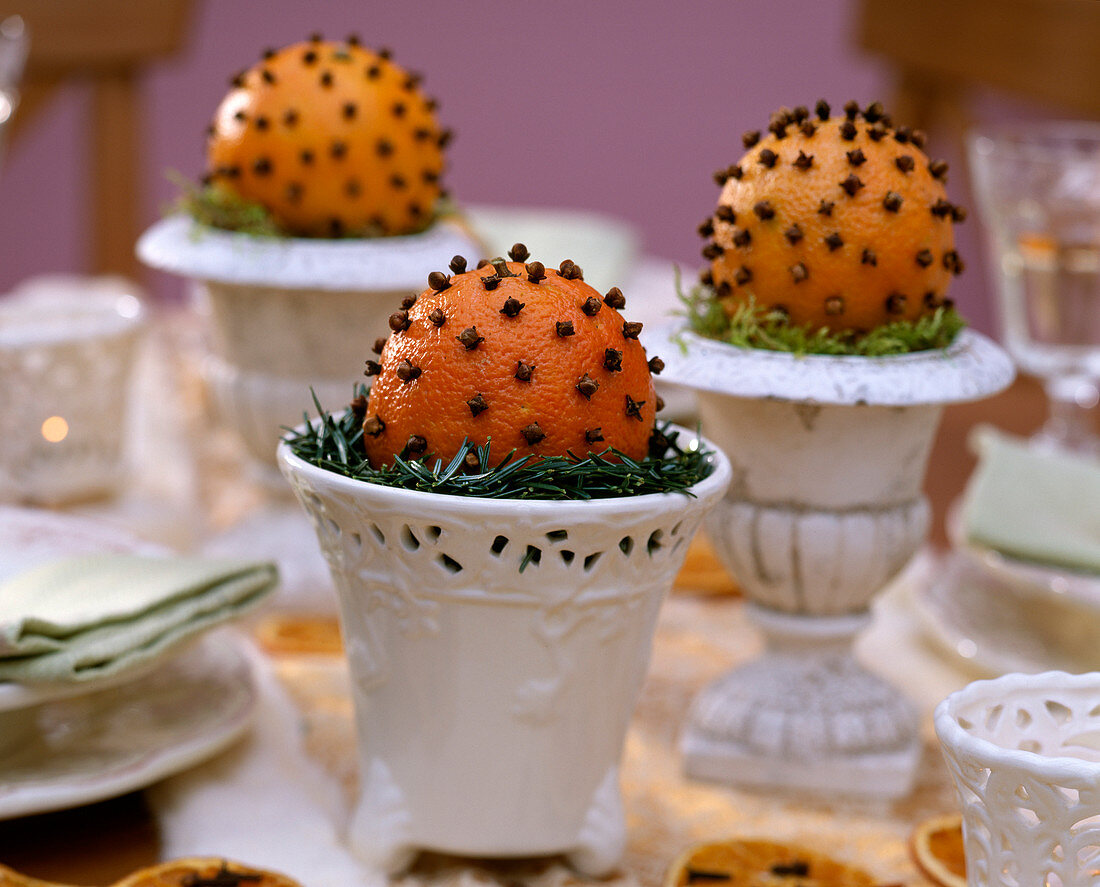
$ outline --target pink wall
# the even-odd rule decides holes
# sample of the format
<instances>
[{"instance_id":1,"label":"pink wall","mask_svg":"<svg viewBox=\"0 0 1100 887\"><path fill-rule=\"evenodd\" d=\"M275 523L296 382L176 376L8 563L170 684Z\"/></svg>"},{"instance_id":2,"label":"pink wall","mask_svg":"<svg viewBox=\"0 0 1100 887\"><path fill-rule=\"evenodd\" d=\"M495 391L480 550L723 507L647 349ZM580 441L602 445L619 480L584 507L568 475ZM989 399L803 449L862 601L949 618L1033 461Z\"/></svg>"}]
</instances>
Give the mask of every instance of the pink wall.
<instances>
[{"instance_id":1,"label":"pink wall","mask_svg":"<svg viewBox=\"0 0 1100 887\"><path fill-rule=\"evenodd\" d=\"M424 73L426 88L440 99L442 122L456 131L447 182L457 201L590 208L624 218L639 227L648 252L674 259L693 269L701 263L695 225L712 209L718 192L710 173L737 160L742 130L764 126L772 109L828 97L836 106L853 97L864 103L890 94L885 70L850 46L855 2L796 2L792 0L703 0L687 3L568 0L530 4L493 0L478 3L432 2L296 2L292 0L209 0L199 5L186 51L151 71L144 85L148 114L145 219L153 221L174 192L163 176L167 169L195 176L201 171L203 132L232 72L253 62L263 47L290 43L316 30L334 39L356 31L368 45L390 45L397 62ZM34 272L85 270L86 252L79 220L86 198L80 134L88 112L86 91L76 86L33 122L0 168L0 293ZM979 327L989 322L981 273L961 277L953 294ZM161 295L178 292L179 282L158 278L149 281ZM975 265L977 239L970 232L961 245Z\"/></svg>"}]
</instances>

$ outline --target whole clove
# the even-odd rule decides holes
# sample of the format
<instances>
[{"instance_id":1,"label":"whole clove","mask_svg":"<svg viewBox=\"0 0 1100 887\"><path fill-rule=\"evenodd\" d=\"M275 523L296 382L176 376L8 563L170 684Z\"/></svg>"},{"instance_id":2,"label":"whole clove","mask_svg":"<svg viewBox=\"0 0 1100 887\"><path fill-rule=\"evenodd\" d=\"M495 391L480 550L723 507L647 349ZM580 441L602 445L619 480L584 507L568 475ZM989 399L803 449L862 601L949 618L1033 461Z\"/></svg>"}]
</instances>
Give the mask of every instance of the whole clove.
<instances>
[{"instance_id":1,"label":"whole clove","mask_svg":"<svg viewBox=\"0 0 1100 887\"><path fill-rule=\"evenodd\" d=\"M474 325L463 330L456 338L462 344L467 351L472 350L477 348L480 343L484 341L484 337L479 335Z\"/></svg>"},{"instance_id":2,"label":"whole clove","mask_svg":"<svg viewBox=\"0 0 1100 887\"><path fill-rule=\"evenodd\" d=\"M422 369L414 365L406 358L396 366L395 372L398 378L403 382L407 384L418 378L422 373Z\"/></svg>"}]
</instances>

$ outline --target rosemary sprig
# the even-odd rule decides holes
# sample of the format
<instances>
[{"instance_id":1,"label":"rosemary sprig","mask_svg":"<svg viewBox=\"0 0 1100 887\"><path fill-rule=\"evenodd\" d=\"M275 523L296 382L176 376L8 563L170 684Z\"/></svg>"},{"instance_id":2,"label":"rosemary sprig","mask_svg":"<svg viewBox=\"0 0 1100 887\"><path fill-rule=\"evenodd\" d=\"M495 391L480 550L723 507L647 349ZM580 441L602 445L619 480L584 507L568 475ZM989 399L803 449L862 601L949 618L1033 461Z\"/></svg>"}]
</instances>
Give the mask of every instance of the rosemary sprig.
<instances>
[{"instance_id":1,"label":"rosemary sprig","mask_svg":"<svg viewBox=\"0 0 1100 887\"><path fill-rule=\"evenodd\" d=\"M815 354L865 356L888 356L944 348L951 344L966 324L953 306L944 306L914 321L902 320L883 325L863 334L852 331L832 331L826 328L792 325L782 312L768 311L760 307L751 299L737 306L732 315L727 315L712 288L699 283L684 295L677 270L677 289L690 329L703 336L738 346L794 353L800 355Z\"/></svg>"},{"instance_id":2,"label":"rosemary sprig","mask_svg":"<svg viewBox=\"0 0 1100 887\"><path fill-rule=\"evenodd\" d=\"M440 494L500 499L583 500L673 492L692 496L691 487L711 473L710 451L693 441L683 448L669 423L660 423L653 439L650 456L638 462L612 449L579 457L516 458L514 449L496 467L491 467L491 441L479 446L467 440L452 458L445 461L430 454L411 460L396 456L391 465L373 469L367 461L362 444L361 418L350 407L339 413L325 411L314 395L318 418L312 421L306 413L304 431L289 430L284 438L296 456L316 466L351 478L390 487ZM467 465L466 457L473 453L477 465Z\"/></svg>"}]
</instances>

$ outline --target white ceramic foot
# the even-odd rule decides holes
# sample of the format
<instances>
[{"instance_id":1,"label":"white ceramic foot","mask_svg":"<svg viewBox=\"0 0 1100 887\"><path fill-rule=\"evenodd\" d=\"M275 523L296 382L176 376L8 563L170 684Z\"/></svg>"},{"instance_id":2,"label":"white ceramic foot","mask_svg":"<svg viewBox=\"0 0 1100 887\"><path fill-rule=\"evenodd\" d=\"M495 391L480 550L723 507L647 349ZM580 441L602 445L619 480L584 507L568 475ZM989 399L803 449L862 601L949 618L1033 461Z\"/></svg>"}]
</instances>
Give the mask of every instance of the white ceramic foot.
<instances>
[{"instance_id":1,"label":"white ceramic foot","mask_svg":"<svg viewBox=\"0 0 1100 887\"><path fill-rule=\"evenodd\" d=\"M900 692L863 669L853 658L850 642L867 621L867 615L832 617L790 615L751 606L750 614L768 638L765 654L712 683L695 700L681 744L687 773L696 778L809 793L890 799L904 796L911 790L920 753L916 710Z\"/></svg>"},{"instance_id":2,"label":"white ceramic foot","mask_svg":"<svg viewBox=\"0 0 1100 887\"><path fill-rule=\"evenodd\" d=\"M579 873L588 877L604 877L613 871L623 854L626 839L625 816L621 799L618 766L613 766L608 771L595 792L578 838L578 847L566 855L567 862Z\"/></svg>"},{"instance_id":3,"label":"white ceramic foot","mask_svg":"<svg viewBox=\"0 0 1100 887\"><path fill-rule=\"evenodd\" d=\"M418 848L412 840L411 831L412 818L403 792L394 780L387 766L380 759L374 759L365 770L362 795L349 826L349 843L353 850L369 867L387 874L396 874L407 868L416 856Z\"/></svg>"}]
</instances>

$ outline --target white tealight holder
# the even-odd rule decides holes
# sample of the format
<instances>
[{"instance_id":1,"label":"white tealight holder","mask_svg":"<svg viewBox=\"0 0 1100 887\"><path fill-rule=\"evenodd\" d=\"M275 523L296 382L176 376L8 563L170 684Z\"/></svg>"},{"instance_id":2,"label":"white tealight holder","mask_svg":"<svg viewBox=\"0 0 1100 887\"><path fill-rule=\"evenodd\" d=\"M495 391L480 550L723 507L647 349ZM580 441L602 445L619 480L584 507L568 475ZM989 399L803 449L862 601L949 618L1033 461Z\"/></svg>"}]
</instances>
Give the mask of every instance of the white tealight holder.
<instances>
[{"instance_id":1,"label":"white tealight holder","mask_svg":"<svg viewBox=\"0 0 1100 887\"><path fill-rule=\"evenodd\" d=\"M131 390L131 373L143 325L143 307L132 286L121 279L51 276L31 280L9 296L0 297L0 375L5 389L0 405L0 501L56 505L113 493L126 473L126 419Z\"/></svg>"},{"instance_id":2,"label":"white tealight holder","mask_svg":"<svg viewBox=\"0 0 1100 887\"><path fill-rule=\"evenodd\" d=\"M287 428L301 424L304 414L316 414L311 388L325 409L338 409L350 402L356 380L364 381L364 365L375 339L388 334L388 316L399 308L402 298L425 290L428 273L445 269L454 255L464 255L473 267L482 249L457 223L443 221L416 235L335 240L255 236L203 227L187 216L176 215L155 223L138 241L137 254L147 265L192 279L199 309L208 316L210 352L203 367L218 420L236 431L250 455L263 465L274 466L276 444Z\"/></svg>"},{"instance_id":3,"label":"white tealight holder","mask_svg":"<svg viewBox=\"0 0 1100 887\"><path fill-rule=\"evenodd\" d=\"M692 535L729 482L729 464L715 452L712 473L690 489L691 496L679 492L587 501L490 499L412 492L351 479L301 461L284 442L279 449L281 467L312 522L337 587L357 720L361 791L348 835L353 849L374 868L396 873L421 849L478 857L521 857L562 853L585 875L604 876L617 864L625 845L625 821L618 769L626 730L648 667L659 608L685 558Z\"/></svg>"},{"instance_id":4,"label":"white tealight holder","mask_svg":"<svg viewBox=\"0 0 1100 887\"><path fill-rule=\"evenodd\" d=\"M905 566L927 536L930 508L921 490L928 456L944 404L986 397L1006 387L1015 375L1009 356L983 335L965 329L949 348L894 357L805 356L736 347L684 332L678 337L684 347L665 347L666 379L696 391L703 431L728 454L734 477L725 499L711 512L706 528L717 554L749 599L749 614L766 639L764 654L711 683L695 700L681 741L689 776L794 793L896 798L910 791L920 751L916 708L895 688L858 664L851 649L855 636L868 622L870 600Z\"/></svg>"},{"instance_id":5,"label":"white tealight holder","mask_svg":"<svg viewBox=\"0 0 1100 887\"><path fill-rule=\"evenodd\" d=\"M1008 674L994 680L977 681L947 697L935 710L935 728L955 783L962 812L967 882L972 887L1094 887L1100 877L1100 673L1073 675L1060 671L1030 675Z\"/></svg>"}]
</instances>

